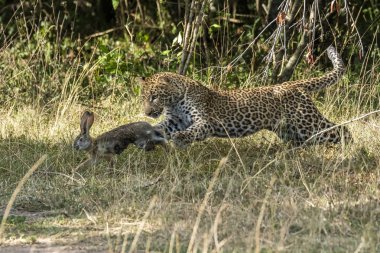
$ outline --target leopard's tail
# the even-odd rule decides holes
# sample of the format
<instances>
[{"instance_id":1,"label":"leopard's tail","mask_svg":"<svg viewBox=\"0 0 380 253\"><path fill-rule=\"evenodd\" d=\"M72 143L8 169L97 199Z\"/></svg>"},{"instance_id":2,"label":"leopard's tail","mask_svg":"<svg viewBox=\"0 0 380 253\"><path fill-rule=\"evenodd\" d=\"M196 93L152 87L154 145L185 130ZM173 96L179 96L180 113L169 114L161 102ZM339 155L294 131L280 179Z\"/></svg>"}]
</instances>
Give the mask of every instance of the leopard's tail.
<instances>
[{"instance_id":1,"label":"leopard's tail","mask_svg":"<svg viewBox=\"0 0 380 253\"><path fill-rule=\"evenodd\" d=\"M297 81L293 84L297 86L297 87L302 88L307 92L311 92L323 89L338 82L344 73L345 71L345 67L343 61L341 57L333 46L329 46L327 49L327 53L329 58L332 62L334 69L331 71L320 77L313 78L302 81L297 83Z\"/></svg>"}]
</instances>

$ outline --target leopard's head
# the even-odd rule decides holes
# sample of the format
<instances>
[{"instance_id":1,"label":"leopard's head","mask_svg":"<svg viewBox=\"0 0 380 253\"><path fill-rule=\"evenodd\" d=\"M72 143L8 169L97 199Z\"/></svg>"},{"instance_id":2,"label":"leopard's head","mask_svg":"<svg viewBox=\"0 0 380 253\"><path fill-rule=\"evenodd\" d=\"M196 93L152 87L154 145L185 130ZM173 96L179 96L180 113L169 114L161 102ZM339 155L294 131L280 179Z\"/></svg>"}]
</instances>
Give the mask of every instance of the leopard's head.
<instances>
[{"instance_id":1,"label":"leopard's head","mask_svg":"<svg viewBox=\"0 0 380 253\"><path fill-rule=\"evenodd\" d=\"M173 73L166 73L164 74L160 73L152 76L148 78L140 78L139 81L142 87L142 96L144 107L144 111L147 116L154 118L156 118L160 116L165 108L173 107L183 98L184 92L184 87L181 87L181 83L170 75L177 76Z\"/></svg>"}]
</instances>

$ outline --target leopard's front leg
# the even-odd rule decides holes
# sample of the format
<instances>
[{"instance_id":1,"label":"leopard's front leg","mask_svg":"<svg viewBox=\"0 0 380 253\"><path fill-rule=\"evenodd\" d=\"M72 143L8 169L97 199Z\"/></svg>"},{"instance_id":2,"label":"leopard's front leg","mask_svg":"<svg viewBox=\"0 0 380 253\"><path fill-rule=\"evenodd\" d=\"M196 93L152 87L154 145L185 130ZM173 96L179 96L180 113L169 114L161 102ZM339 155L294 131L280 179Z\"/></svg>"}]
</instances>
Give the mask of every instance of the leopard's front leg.
<instances>
[{"instance_id":1,"label":"leopard's front leg","mask_svg":"<svg viewBox=\"0 0 380 253\"><path fill-rule=\"evenodd\" d=\"M172 135L177 132L180 131L185 130L187 126L184 120L174 115L169 115L171 116L166 116L165 120L154 126L157 128L163 130L165 134L165 138L168 140L171 139Z\"/></svg>"},{"instance_id":2,"label":"leopard's front leg","mask_svg":"<svg viewBox=\"0 0 380 253\"><path fill-rule=\"evenodd\" d=\"M175 128L174 127L168 119L164 119L166 120L162 121L156 125L154 127L158 129L163 131L165 135L165 137L168 141L171 137L172 132L173 133Z\"/></svg>"},{"instance_id":3,"label":"leopard's front leg","mask_svg":"<svg viewBox=\"0 0 380 253\"><path fill-rule=\"evenodd\" d=\"M195 141L201 141L212 135L212 127L208 124L205 122L201 121L195 123L183 131L179 131L172 134L172 139L175 145L180 148L184 148L190 144Z\"/></svg>"}]
</instances>

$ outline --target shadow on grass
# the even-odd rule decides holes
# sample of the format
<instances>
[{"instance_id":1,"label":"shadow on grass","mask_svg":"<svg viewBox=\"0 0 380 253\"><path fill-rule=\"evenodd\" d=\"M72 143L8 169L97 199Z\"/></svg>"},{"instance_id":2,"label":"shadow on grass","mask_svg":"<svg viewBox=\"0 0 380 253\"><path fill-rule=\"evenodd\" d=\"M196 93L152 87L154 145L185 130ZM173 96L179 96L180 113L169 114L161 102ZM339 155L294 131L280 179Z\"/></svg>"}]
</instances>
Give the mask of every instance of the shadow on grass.
<instances>
[{"instance_id":1,"label":"shadow on grass","mask_svg":"<svg viewBox=\"0 0 380 253\"><path fill-rule=\"evenodd\" d=\"M119 158L116 168L108 168L106 162L99 162L96 166L92 166L77 168L80 163L87 159L86 153L77 151L73 149L70 142L61 141L55 142L46 142L34 140L23 137L0 140L0 177L3 179L0 185L0 207L5 206L20 179L21 179L30 168L42 155L47 154L48 158L32 176L28 181L21 192L18 196L14 207L20 209L31 211L42 211L56 209L67 208L71 211L81 211L83 207L80 203L76 203L76 199L80 199L83 194L91 194L91 197L95 197L105 191L110 191L111 188L102 183L112 183L109 181L116 181L121 177L125 177L131 174L146 172L154 173L152 168L165 168L165 151L159 148L155 151L147 153L132 146L125 151Z\"/></svg>"},{"instance_id":2,"label":"shadow on grass","mask_svg":"<svg viewBox=\"0 0 380 253\"><path fill-rule=\"evenodd\" d=\"M0 185L0 206L5 206L17 183L28 170L43 154L47 154L48 158L29 180L16 200L15 207L30 211L41 211L57 209L65 209L69 212L80 213L84 207L89 209L108 208L111 203L126 195L137 197L142 195L146 200L163 189L170 190L173 183L180 182L193 185L192 194L203 194L207 183L221 158L229 155L228 168L223 172L226 177L221 179L222 184L228 184L230 176L239 176L245 184L256 181L249 179L260 175L265 177L275 174L291 187L301 184L301 173L306 174L308 178L316 180L324 173L330 173L325 169L331 166L333 172L340 168L344 168L349 164L358 163L357 166L362 166L361 161L356 158L367 154L362 151L356 151L355 159L350 156L336 158L341 155L340 145L333 148L317 147L309 147L288 153L289 147L272 140L246 138L229 140L225 139L210 139L204 142L196 143L184 150L173 149L168 153L160 147L151 152L145 152L131 146L119 156L115 168L108 168L106 162L101 162L94 167L90 166L77 169L78 165L86 159L86 154L74 150L69 141L47 142L33 140L23 137L0 140L0 177L5 178ZM371 159L365 165L377 165ZM153 187L143 187L151 183ZM178 194L183 193L181 188ZM192 198L191 193L187 197Z\"/></svg>"},{"instance_id":3,"label":"shadow on grass","mask_svg":"<svg viewBox=\"0 0 380 253\"><path fill-rule=\"evenodd\" d=\"M251 235L243 231L253 230L253 222L257 220L270 179L276 174L277 180L272 191L270 210L263 222L263 226L275 236L282 223L277 217L286 217L297 222L289 225L289 245L303 236L307 238L318 233L327 238L334 237L344 245L347 235L342 229L349 229L350 240L355 240L347 249L352 250L366 230L373 231L372 224L378 225L379 212L379 202L353 202L360 196L369 196L374 192L370 190L376 184L375 171L379 164L378 154L368 153L364 147L348 152L342 151L341 147L309 147L293 152L288 152L288 147L280 143L247 138L233 140L234 146L229 140L213 139L195 144L184 150L172 150L169 154L159 148L155 151L146 153L133 147L127 149L119 158L115 168L111 169L104 163L74 171L85 155L73 150L69 141L48 142L36 141L21 137L0 140L0 177L4 179L0 185L0 207L4 208L18 181L44 153L49 157L28 181L16 199L7 230L7 238L23 238L28 235L30 242L47 237L59 244L59 238L71 239L73 244L90 243L98 240L102 248L107 240L105 229L109 224L112 238L119 234L111 229L119 227L122 219L139 224L153 196L158 196L159 203L149 219L156 222L153 229L143 234L140 240L142 245L149 237L158 249L161 241L169 242L172 228L177 224L184 224L181 233L181 245L187 245L199 204L206 194L208 184L220 159L229 153L229 160L220 175L212 192L212 196L201 230L208 231L220 206L224 204L229 206L220 226L220 233L232 238L226 246L231 249L238 245L244 245ZM326 193L331 194L331 201L335 201L336 205L328 208L322 206ZM320 229L320 219L323 215L326 229ZM136 234L136 225L129 231L131 239ZM291 200L292 205L287 205L283 199ZM288 212L291 206L295 207L294 212Z\"/></svg>"}]
</instances>

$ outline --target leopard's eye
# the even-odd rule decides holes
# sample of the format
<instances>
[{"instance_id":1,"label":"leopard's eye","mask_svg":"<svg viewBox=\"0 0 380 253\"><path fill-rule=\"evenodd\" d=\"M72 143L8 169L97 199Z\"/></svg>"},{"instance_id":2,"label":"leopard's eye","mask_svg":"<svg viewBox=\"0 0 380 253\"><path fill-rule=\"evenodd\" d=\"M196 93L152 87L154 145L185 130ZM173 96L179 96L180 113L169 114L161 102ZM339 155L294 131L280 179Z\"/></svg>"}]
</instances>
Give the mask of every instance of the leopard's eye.
<instances>
[{"instance_id":1,"label":"leopard's eye","mask_svg":"<svg viewBox=\"0 0 380 253\"><path fill-rule=\"evenodd\" d=\"M150 101L152 102L156 102L158 98L158 96L156 95L152 95Z\"/></svg>"}]
</instances>

